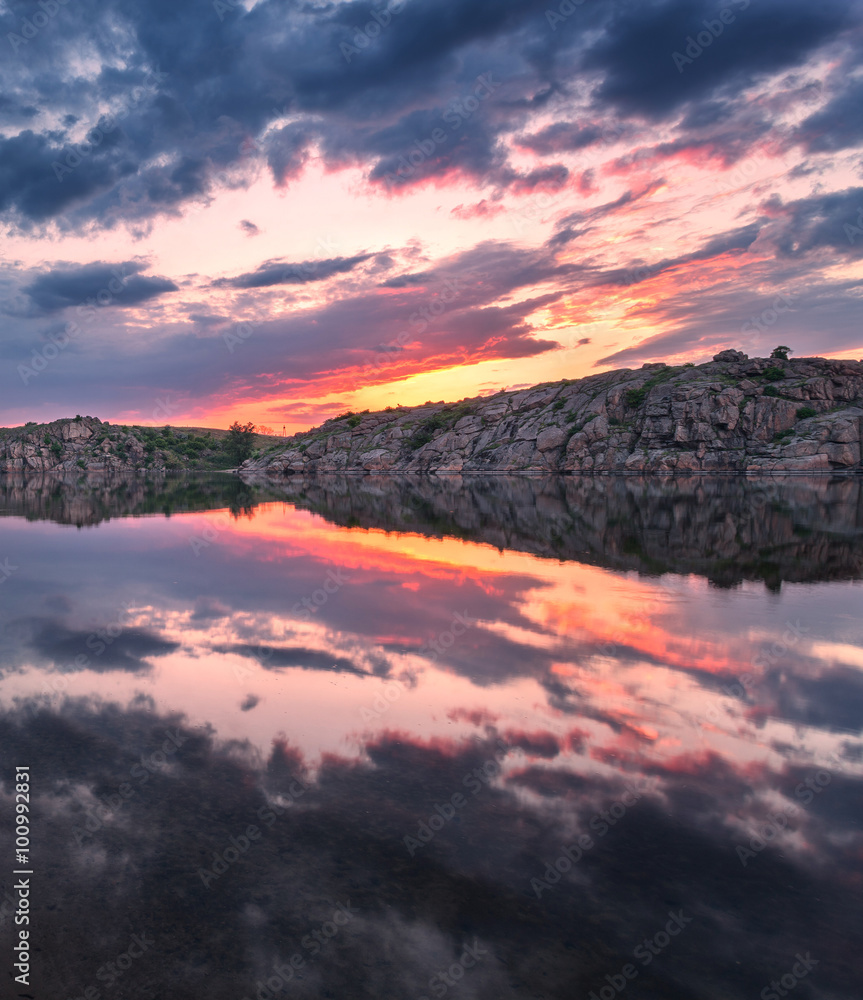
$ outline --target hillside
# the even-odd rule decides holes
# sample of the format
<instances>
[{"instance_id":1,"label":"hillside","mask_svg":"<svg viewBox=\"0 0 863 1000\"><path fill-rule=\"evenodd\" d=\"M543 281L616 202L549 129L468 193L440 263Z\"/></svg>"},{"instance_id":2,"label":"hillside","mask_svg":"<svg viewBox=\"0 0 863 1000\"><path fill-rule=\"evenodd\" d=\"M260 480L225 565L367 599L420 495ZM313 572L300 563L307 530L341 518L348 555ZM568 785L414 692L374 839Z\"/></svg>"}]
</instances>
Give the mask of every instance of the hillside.
<instances>
[{"instance_id":1,"label":"hillside","mask_svg":"<svg viewBox=\"0 0 863 1000\"><path fill-rule=\"evenodd\" d=\"M231 468L237 463L224 447L227 431L212 429L131 426L112 424L87 415L43 424L30 423L20 427L0 428L0 471L11 472L29 471L42 472L165 470L215 470ZM255 435L254 445L256 449L284 439Z\"/></svg>"},{"instance_id":2,"label":"hillside","mask_svg":"<svg viewBox=\"0 0 863 1000\"><path fill-rule=\"evenodd\" d=\"M345 414L307 432L280 441L242 466L243 471L273 475L322 472L613 472L782 471L823 472L861 469L861 430L863 426L863 362L802 358L788 361L748 357L738 351L723 351L706 364L678 366L651 363L638 370L621 370L453 403L434 403L373 413Z\"/></svg>"}]
</instances>

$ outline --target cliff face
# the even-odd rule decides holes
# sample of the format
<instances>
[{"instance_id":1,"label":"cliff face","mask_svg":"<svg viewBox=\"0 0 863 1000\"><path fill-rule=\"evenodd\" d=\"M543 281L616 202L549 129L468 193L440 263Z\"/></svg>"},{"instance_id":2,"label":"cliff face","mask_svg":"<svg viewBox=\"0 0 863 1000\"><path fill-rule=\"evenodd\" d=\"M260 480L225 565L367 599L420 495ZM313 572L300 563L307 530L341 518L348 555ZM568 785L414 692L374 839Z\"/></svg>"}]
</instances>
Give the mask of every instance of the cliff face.
<instances>
[{"instance_id":1,"label":"cliff face","mask_svg":"<svg viewBox=\"0 0 863 1000\"><path fill-rule=\"evenodd\" d=\"M640 370L623 370L445 405L441 403L340 417L274 446L267 454L243 464L244 471L272 474L345 472L586 472L807 471L860 470L863 427L863 362L808 358L788 360L751 359L737 351L724 351L708 363L697 366L646 365Z\"/></svg>"},{"instance_id":2,"label":"cliff face","mask_svg":"<svg viewBox=\"0 0 863 1000\"><path fill-rule=\"evenodd\" d=\"M89 416L58 420L47 424L30 424L16 428L0 428L0 472L124 472L142 470L162 471L169 469L227 467L234 463L223 453L221 442L214 437L177 430L111 424Z\"/></svg>"}]
</instances>

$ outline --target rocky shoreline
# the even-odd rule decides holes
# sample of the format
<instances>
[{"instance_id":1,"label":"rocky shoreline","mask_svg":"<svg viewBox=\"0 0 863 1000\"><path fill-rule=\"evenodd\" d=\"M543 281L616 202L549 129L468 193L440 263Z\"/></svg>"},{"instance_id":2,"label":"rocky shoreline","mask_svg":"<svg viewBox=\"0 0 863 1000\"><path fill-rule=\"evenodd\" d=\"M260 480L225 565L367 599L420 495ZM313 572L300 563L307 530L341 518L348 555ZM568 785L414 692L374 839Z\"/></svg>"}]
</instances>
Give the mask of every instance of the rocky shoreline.
<instances>
[{"instance_id":1,"label":"rocky shoreline","mask_svg":"<svg viewBox=\"0 0 863 1000\"><path fill-rule=\"evenodd\" d=\"M637 370L625 369L452 403L441 402L369 413L346 413L288 439L257 438L262 449L241 465L241 472L272 477L326 473L561 473L565 474L826 473L863 472L863 362L817 358L763 359L728 350L703 365L648 364ZM232 464L215 430L199 434L183 428L132 427L79 417L0 430L0 472L126 472L229 468Z\"/></svg>"},{"instance_id":2,"label":"rocky shoreline","mask_svg":"<svg viewBox=\"0 0 863 1000\"><path fill-rule=\"evenodd\" d=\"M378 473L695 473L825 473L863 471L863 362L817 358L781 359L751 358L728 349L706 364L677 366L650 363L637 370L617 370L577 380L567 380L455 403L393 408L374 413L348 413L279 443L241 466L243 472L273 476L335 472Z\"/></svg>"}]
</instances>

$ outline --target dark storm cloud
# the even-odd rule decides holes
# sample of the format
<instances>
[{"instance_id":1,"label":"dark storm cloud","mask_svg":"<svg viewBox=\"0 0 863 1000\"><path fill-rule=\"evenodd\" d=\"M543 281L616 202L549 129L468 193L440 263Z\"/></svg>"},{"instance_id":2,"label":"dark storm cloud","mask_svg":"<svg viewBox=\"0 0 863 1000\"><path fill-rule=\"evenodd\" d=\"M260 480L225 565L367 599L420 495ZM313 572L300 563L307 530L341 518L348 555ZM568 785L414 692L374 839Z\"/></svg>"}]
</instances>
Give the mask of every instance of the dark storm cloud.
<instances>
[{"instance_id":1,"label":"dark storm cloud","mask_svg":"<svg viewBox=\"0 0 863 1000\"><path fill-rule=\"evenodd\" d=\"M360 264L370 259L374 254L367 253L346 258L342 257L293 263L282 261L268 261L260 265L255 271L242 274L235 277L218 279L212 283L214 287L228 287L242 289L268 287L279 284L302 284L324 280L336 274L350 272Z\"/></svg>"},{"instance_id":2,"label":"dark storm cloud","mask_svg":"<svg viewBox=\"0 0 863 1000\"><path fill-rule=\"evenodd\" d=\"M502 138L516 131L520 145L542 155L578 150L602 140L609 126L601 116L612 108L627 115L661 117L688 102L687 128L721 116L722 103L761 74L796 65L840 32L851 14L837 3L781 5L729 0L735 19L700 57L679 74L671 55L716 14L715 5L689 0L643 5L628 0L579 6L571 21L551 31L543 0L448 0L411 0L356 48L358 32L374 22L364 2L286 7L277 0L266 0L251 7L197 0L184 4L147 0L134 4L83 0L61 8L52 23L15 53L3 71L5 114L12 128L0 141L0 213L24 226L55 219L65 229L95 221L108 227L123 219L145 221L161 213L176 214L185 202L208 198L218 184L245 185L245 168L258 157L266 160L276 184L285 184L302 170L315 143L328 166L362 165L371 181L383 183L417 150L433 148L400 175L399 186L453 173L504 185L513 173ZM586 71L596 75L595 104L603 112L587 124L556 123L531 132L531 119ZM93 112L107 104L122 115L60 180L56 170L89 130L111 123ZM14 33L32 12L32 4L12 0L2 16L2 34ZM94 76L82 75L74 52L89 45L102 66ZM477 109L466 105L484 75L495 83ZM635 126L615 121L617 138ZM443 142L429 139L436 127L445 130Z\"/></svg>"},{"instance_id":3,"label":"dark storm cloud","mask_svg":"<svg viewBox=\"0 0 863 1000\"><path fill-rule=\"evenodd\" d=\"M18 134L0 138L0 212L10 218L17 216L38 223L52 218L75 206L111 189L137 170L136 162L123 151L120 133L108 135L92 154L79 160L77 167L59 180L53 164L61 163L70 151L63 140L66 133L49 132L44 135L28 129Z\"/></svg>"},{"instance_id":4,"label":"dark storm cloud","mask_svg":"<svg viewBox=\"0 0 863 1000\"><path fill-rule=\"evenodd\" d=\"M764 223L768 228L768 235L782 256L796 257L821 248L827 248L855 258L863 256L863 235L860 231L863 218L863 186L783 203L779 196L774 196L761 206L765 213Z\"/></svg>"},{"instance_id":5,"label":"dark storm cloud","mask_svg":"<svg viewBox=\"0 0 863 1000\"><path fill-rule=\"evenodd\" d=\"M850 19L847 6L833 2L794 5L746 0L730 0L725 6L734 17L727 25L718 20L719 6L699 0L671 0L642 4L633 0L616 4L603 37L585 54L584 67L601 73L603 78L594 95L599 106L613 107L622 113L664 118L685 102L708 98L721 87L740 91L760 76L802 63L819 46L836 35ZM705 31L704 19L718 24L710 43L679 70L672 56L677 51L686 56L687 38Z\"/></svg>"},{"instance_id":6,"label":"dark storm cloud","mask_svg":"<svg viewBox=\"0 0 863 1000\"><path fill-rule=\"evenodd\" d=\"M800 125L797 134L799 139L810 152L833 152L858 146L863 140L863 79L853 78L847 82L847 87L829 102L826 106L809 117Z\"/></svg>"},{"instance_id":7,"label":"dark storm cloud","mask_svg":"<svg viewBox=\"0 0 863 1000\"><path fill-rule=\"evenodd\" d=\"M38 275L22 289L41 312L46 313L58 311L71 306L80 305L101 295L109 300L103 304L119 307L129 307L178 289L175 283L165 278L143 276L138 273L147 266L139 261L128 261L112 265L99 262L85 265L56 266Z\"/></svg>"}]
</instances>

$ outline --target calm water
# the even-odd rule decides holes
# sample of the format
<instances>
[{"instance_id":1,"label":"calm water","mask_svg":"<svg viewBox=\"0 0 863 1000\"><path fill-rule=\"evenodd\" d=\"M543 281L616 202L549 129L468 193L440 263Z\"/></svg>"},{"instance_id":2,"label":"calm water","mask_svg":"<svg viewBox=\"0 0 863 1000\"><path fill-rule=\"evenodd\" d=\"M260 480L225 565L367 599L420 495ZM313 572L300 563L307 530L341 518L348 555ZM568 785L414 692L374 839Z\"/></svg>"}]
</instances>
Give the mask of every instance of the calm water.
<instances>
[{"instance_id":1,"label":"calm water","mask_svg":"<svg viewBox=\"0 0 863 1000\"><path fill-rule=\"evenodd\" d=\"M4 478L0 482L0 742L4 804L0 842L0 913L4 978L11 973L15 894L12 777L17 764L31 768L32 986L10 983L9 997L232 1000L278 997L491 1000L558 998L855 998L863 996L863 740L863 484L860 480L332 478L259 485L222 477L161 480Z\"/></svg>"}]
</instances>

